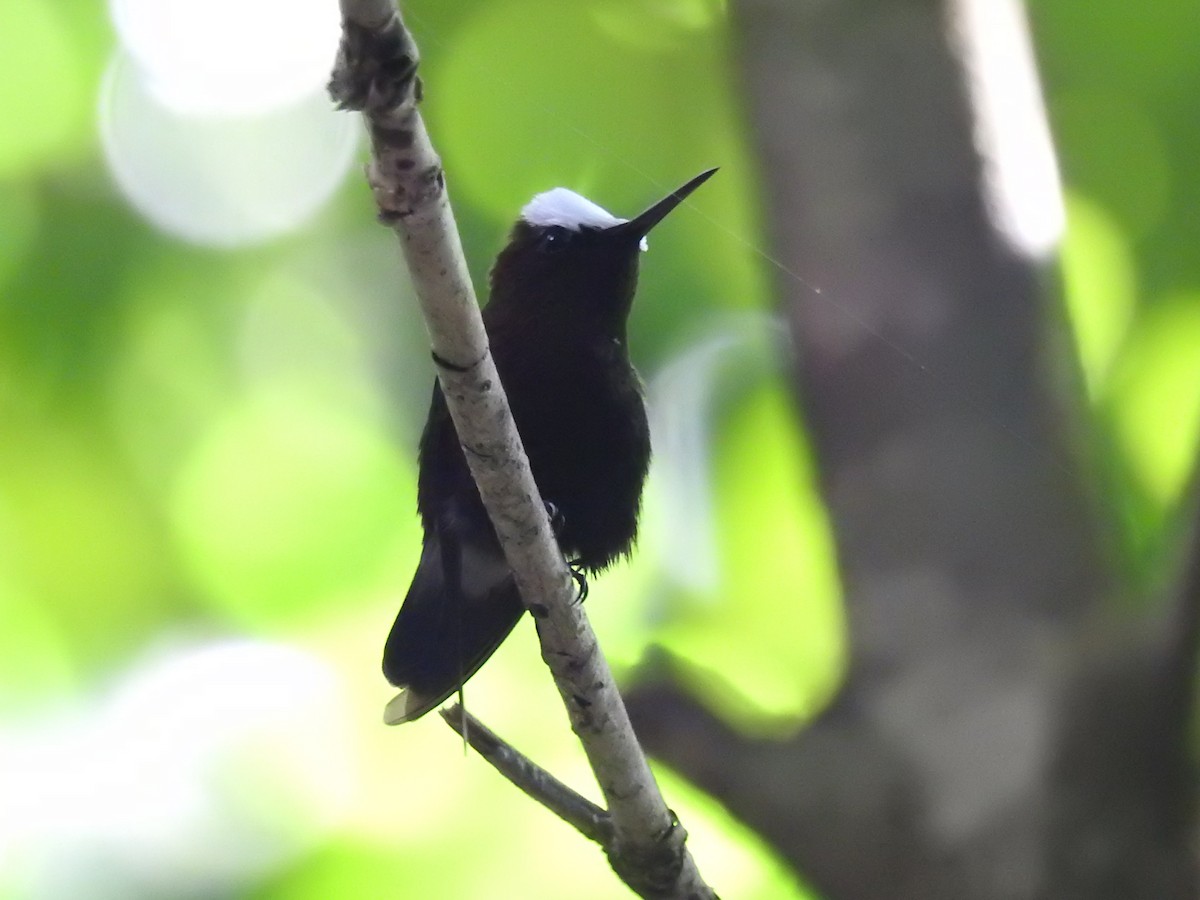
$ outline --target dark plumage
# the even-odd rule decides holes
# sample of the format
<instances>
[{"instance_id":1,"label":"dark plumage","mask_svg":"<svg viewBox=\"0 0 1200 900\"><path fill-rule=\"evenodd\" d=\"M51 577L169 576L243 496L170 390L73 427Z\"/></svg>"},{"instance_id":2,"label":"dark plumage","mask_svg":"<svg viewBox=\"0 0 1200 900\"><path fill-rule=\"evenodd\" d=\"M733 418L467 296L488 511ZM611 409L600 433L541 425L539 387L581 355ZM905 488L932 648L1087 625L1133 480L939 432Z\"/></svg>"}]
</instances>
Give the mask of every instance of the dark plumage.
<instances>
[{"instance_id":1,"label":"dark plumage","mask_svg":"<svg viewBox=\"0 0 1200 900\"><path fill-rule=\"evenodd\" d=\"M638 377L630 362L626 342L626 323L636 289L640 244L646 232L710 175L708 171L629 223L615 218L562 188L534 199L514 227L491 272L490 300L483 314L493 356L541 494L558 512L557 536L564 555L592 574L629 552L636 536L641 493L650 458L649 431ZM466 463L440 389L437 385L420 445L418 506L425 532L421 561L385 646L383 668L388 681L404 689L394 721L413 720L446 699L488 659L525 610Z\"/></svg>"}]
</instances>

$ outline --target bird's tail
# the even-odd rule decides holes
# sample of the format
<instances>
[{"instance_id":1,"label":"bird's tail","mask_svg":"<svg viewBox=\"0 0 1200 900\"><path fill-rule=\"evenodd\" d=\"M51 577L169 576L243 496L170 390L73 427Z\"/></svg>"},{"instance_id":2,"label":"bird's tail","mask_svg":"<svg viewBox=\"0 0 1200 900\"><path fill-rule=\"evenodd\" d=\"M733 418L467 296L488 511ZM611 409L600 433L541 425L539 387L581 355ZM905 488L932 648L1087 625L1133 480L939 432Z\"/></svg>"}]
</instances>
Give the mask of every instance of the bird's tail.
<instances>
[{"instance_id":1,"label":"bird's tail","mask_svg":"<svg viewBox=\"0 0 1200 900\"><path fill-rule=\"evenodd\" d=\"M415 720L444 701L479 669L511 631L525 609L499 547L480 548L468 545L445 546L433 535L425 543L417 572L387 639L384 652L383 671L389 682L403 689L386 709L385 718L390 725Z\"/></svg>"}]
</instances>

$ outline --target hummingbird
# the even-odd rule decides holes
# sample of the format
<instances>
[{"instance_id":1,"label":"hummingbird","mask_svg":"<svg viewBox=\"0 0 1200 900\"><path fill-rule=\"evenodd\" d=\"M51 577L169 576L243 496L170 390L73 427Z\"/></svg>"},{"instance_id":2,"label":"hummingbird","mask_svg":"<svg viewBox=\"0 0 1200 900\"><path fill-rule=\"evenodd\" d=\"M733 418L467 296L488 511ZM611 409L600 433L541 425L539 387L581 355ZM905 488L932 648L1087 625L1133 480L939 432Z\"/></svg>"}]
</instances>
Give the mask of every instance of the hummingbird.
<instances>
[{"instance_id":1,"label":"hummingbird","mask_svg":"<svg viewBox=\"0 0 1200 900\"><path fill-rule=\"evenodd\" d=\"M491 270L489 300L482 313L491 351L535 480L548 509L559 547L582 580L630 553L636 537L642 490L652 452L641 383L628 354L626 328L637 284L639 260L648 232L717 171L713 168L698 175L632 219L620 219L574 191L560 187L538 194L524 207ZM514 628L525 609L501 547L471 475L439 385L435 382L430 409L419 445L418 508L424 531L421 557L412 582L384 646L383 671L388 681L403 690L389 705L385 719L392 724L414 720L449 698L482 666Z\"/></svg>"}]
</instances>

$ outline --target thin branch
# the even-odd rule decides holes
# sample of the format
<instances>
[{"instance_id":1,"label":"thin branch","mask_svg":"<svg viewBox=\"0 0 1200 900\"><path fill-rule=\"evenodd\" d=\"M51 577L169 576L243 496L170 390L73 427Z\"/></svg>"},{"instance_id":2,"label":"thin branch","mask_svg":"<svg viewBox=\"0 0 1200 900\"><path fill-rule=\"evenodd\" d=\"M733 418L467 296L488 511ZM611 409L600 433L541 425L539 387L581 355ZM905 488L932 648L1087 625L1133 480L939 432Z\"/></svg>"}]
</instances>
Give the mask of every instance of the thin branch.
<instances>
[{"instance_id":1,"label":"thin branch","mask_svg":"<svg viewBox=\"0 0 1200 900\"><path fill-rule=\"evenodd\" d=\"M440 714L450 727L463 737L478 754L514 785L579 831L583 836L606 847L615 837L611 819L606 811L583 796L526 757L457 704L442 710Z\"/></svg>"},{"instance_id":2,"label":"thin branch","mask_svg":"<svg viewBox=\"0 0 1200 900\"><path fill-rule=\"evenodd\" d=\"M550 668L608 806L616 838L609 844L611 865L633 890L645 897L713 897L685 846L686 834L665 803L634 734L610 670L580 604L574 602L573 580L555 539L493 363L445 187L444 174L417 107L421 97L417 48L390 0L341 0L343 39L330 84L331 94L340 107L363 112L373 145L368 177L382 220L398 235L428 329L439 380L467 459L524 601L535 617L543 658Z\"/></svg>"}]
</instances>

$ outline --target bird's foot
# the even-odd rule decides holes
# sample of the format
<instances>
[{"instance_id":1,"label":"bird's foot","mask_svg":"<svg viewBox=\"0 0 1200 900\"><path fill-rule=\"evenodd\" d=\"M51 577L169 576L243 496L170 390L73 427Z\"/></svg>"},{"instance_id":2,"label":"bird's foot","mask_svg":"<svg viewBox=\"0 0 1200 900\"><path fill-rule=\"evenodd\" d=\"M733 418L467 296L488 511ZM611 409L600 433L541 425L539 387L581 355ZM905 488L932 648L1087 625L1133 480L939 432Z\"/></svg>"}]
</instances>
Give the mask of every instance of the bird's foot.
<instances>
[{"instance_id":1,"label":"bird's foot","mask_svg":"<svg viewBox=\"0 0 1200 900\"><path fill-rule=\"evenodd\" d=\"M568 563L572 577L576 584L578 591L577 602L581 603L586 600L589 592L589 585L585 569L579 560L573 560Z\"/></svg>"}]
</instances>

